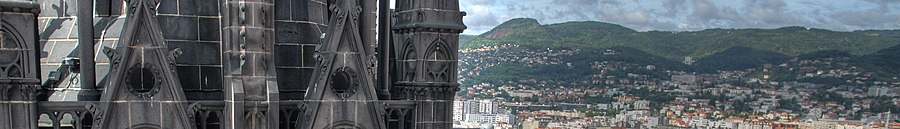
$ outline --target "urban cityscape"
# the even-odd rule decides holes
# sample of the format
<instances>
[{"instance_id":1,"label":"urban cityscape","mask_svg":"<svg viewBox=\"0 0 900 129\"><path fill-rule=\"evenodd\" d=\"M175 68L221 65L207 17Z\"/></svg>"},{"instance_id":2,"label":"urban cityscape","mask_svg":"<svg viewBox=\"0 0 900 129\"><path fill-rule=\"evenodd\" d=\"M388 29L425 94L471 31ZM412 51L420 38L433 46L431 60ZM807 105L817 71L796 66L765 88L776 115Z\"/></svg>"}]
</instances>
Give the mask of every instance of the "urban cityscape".
<instances>
[{"instance_id":1,"label":"urban cityscape","mask_svg":"<svg viewBox=\"0 0 900 129\"><path fill-rule=\"evenodd\" d=\"M454 102L453 118L458 126L474 128L490 127L497 128L592 128L613 127L636 128L881 128L886 127L895 128L899 126L896 114L900 103L898 82L871 81L872 74L846 65L846 58L792 59L782 64L768 64L755 69L723 71L713 74L701 74L662 69L655 66L616 61L591 62L591 69L600 74L592 75L593 80L572 82L547 79L499 80L495 82L482 82L465 79L484 74L484 69L508 63L520 63L525 65L568 64L563 57L581 53L583 50L525 50L515 45L501 45L461 51L460 72L461 82L465 83ZM806 81L781 81L773 78L778 76L798 76L804 80L838 78L846 78L847 85L822 84ZM613 56L621 53L610 48L603 53ZM863 89L854 85L874 85Z\"/></svg>"}]
</instances>

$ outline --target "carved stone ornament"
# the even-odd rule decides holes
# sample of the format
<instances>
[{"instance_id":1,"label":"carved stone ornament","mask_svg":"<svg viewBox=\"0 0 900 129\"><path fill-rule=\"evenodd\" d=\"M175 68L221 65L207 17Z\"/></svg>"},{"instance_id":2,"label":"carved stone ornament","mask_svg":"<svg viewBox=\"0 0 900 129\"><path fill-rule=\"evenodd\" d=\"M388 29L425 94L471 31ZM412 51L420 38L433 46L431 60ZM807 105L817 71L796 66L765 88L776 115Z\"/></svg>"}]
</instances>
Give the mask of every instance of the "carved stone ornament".
<instances>
[{"instance_id":1,"label":"carved stone ornament","mask_svg":"<svg viewBox=\"0 0 900 129\"><path fill-rule=\"evenodd\" d=\"M165 128L195 128L189 115L194 113L188 111L187 104L181 102L186 101L178 75L173 65L174 59L179 54L179 50L169 51L156 16L155 7L159 4L157 0L129 0L128 4L130 9L121 33L122 37L117 41L116 49L104 48L104 53L110 57L111 69L108 76L106 85L95 112L100 119L95 127L99 128L120 129L124 128L133 129L150 128L154 129Z\"/></svg>"},{"instance_id":2,"label":"carved stone ornament","mask_svg":"<svg viewBox=\"0 0 900 129\"><path fill-rule=\"evenodd\" d=\"M333 93L340 97L344 99L348 98L356 93L359 86L359 79L356 74L356 71L350 68L346 67L342 67L331 73L331 77L329 82L332 87Z\"/></svg>"},{"instance_id":3,"label":"carved stone ornament","mask_svg":"<svg viewBox=\"0 0 900 129\"><path fill-rule=\"evenodd\" d=\"M139 98L149 98L153 96L159 92L159 86L163 85L160 70L149 64L139 64L136 66L134 66L129 69L126 74L125 84L127 85L130 92Z\"/></svg>"}]
</instances>

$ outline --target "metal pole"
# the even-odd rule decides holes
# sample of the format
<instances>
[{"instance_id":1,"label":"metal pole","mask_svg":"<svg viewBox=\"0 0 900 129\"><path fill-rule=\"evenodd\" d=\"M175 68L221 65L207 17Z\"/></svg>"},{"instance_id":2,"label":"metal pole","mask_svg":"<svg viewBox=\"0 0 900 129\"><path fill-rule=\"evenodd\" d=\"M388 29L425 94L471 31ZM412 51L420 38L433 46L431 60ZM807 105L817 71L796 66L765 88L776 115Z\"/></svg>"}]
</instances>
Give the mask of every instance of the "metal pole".
<instances>
[{"instance_id":1,"label":"metal pole","mask_svg":"<svg viewBox=\"0 0 900 129\"><path fill-rule=\"evenodd\" d=\"M100 94L96 87L94 54L93 15L93 0L77 0L77 9L78 39L80 50L80 54L81 90L78 95L78 100L83 101L98 101Z\"/></svg>"}]
</instances>

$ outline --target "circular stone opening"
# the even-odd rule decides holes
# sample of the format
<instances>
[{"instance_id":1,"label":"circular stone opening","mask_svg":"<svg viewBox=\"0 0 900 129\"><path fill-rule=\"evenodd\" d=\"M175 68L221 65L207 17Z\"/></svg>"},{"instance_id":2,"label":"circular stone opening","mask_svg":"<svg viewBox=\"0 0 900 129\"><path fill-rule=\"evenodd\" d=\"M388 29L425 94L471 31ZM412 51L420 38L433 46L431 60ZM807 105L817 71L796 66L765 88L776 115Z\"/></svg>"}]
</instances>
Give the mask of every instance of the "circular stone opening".
<instances>
[{"instance_id":1,"label":"circular stone opening","mask_svg":"<svg viewBox=\"0 0 900 129\"><path fill-rule=\"evenodd\" d=\"M152 91L156 84L156 77L151 68L148 68L144 67L146 68L134 68L129 71L127 79L129 87L130 87L133 92L142 93L146 93Z\"/></svg>"},{"instance_id":2,"label":"circular stone opening","mask_svg":"<svg viewBox=\"0 0 900 129\"><path fill-rule=\"evenodd\" d=\"M343 98L346 98L354 94L356 88L358 84L358 82L352 72L345 68L342 68L332 74L331 79L331 86L332 88L334 93Z\"/></svg>"}]
</instances>

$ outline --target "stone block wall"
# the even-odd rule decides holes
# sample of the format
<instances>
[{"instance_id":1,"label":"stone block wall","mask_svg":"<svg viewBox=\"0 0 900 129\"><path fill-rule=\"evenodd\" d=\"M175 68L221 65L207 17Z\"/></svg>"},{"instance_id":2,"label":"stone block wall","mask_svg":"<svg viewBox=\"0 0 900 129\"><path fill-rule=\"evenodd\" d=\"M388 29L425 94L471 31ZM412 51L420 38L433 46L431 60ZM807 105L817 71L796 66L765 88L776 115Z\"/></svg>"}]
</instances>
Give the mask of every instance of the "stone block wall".
<instances>
[{"instance_id":1,"label":"stone block wall","mask_svg":"<svg viewBox=\"0 0 900 129\"><path fill-rule=\"evenodd\" d=\"M158 19L169 49L179 48L184 52L177 60L177 70L187 98L191 100L223 100L223 82L221 48L221 15L219 7L222 0L161 0L157 11ZM313 55L321 34L327 27L325 22L327 5L325 0L275 0L275 57L279 89L282 93L281 100L301 100L308 84L314 61ZM76 0L35 0L40 4L42 13L38 17L38 31L40 43L40 68L42 80L46 87L54 91L48 98L54 101L74 101L80 87L77 81L81 76L69 71L63 60L68 57L79 57L78 38L76 21L77 5ZM120 36L127 12L124 8L125 0L95 0L95 11L94 23L96 73L99 88L106 84L106 75L109 70L109 61L100 49L104 47L114 48ZM59 82L48 81L51 72L57 72Z\"/></svg>"}]
</instances>

